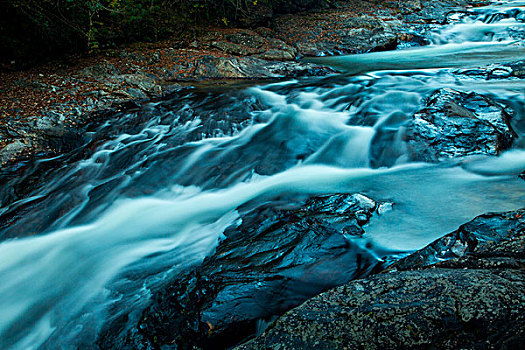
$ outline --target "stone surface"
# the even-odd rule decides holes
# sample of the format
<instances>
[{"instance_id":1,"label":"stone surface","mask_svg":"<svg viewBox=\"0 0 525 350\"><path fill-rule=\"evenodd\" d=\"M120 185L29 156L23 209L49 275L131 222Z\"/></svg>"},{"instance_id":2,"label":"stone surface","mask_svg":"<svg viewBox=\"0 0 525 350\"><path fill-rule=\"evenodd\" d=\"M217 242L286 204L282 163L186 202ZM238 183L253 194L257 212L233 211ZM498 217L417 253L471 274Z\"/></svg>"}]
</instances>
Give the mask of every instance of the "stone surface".
<instances>
[{"instance_id":1,"label":"stone surface","mask_svg":"<svg viewBox=\"0 0 525 350\"><path fill-rule=\"evenodd\" d=\"M450 253L461 257L417 270L418 265L406 260L398 265L406 271L392 269L388 272L352 282L319 295L287 313L276 321L260 336L236 349L445 349L458 348L481 349L509 349L520 348L525 340L525 223L523 210L479 217L455 233L447 236L421 251L435 251L435 246L442 245ZM450 238L462 236L478 237L480 243L487 237L492 243L482 243L463 252L461 240L450 246ZM512 232L506 232L510 224Z\"/></svg>"},{"instance_id":2,"label":"stone surface","mask_svg":"<svg viewBox=\"0 0 525 350\"><path fill-rule=\"evenodd\" d=\"M466 75L472 77L476 77L487 80L492 79L506 79L514 77L517 78L525 78L525 61L521 60L522 61L511 62L500 64L496 64L485 67L472 68L468 69L459 69L455 71L456 74L461 75Z\"/></svg>"},{"instance_id":3,"label":"stone surface","mask_svg":"<svg viewBox=\"0 0 525 350\"><path fill-rule=\"evenodd\" d=\"M354 53L393 49L397 46L398 38L394 26L388 25L383 21L367 15L353 16L343 12L331 12L327 13L306 13L299 16L284 16L276 20L274 26L275 30L283 40L293 45L301 56L320 56L330 54Z\"/></svg>"},{"instance_id":4,"label":"stone surface","mask_svg":"<svg viewBox=\"0 0 525 350\"><path fill-rule=\"evenodd\" d=\"M4 148L0 149L0 164L4 164L12 160L16 159L16 157L20 156L28 147L28 145L18 139L15 139L14 141L8 144Z\"/></svg>"},{"instance_id":5,"label":"stone surface","mask_svg":"<svg viewBox=\"0 0 525 350\"><path fill-rule=\"evenodd\" d=\"M474 93L467 93L447 88L436 90L429 98L426 107L416 113L406 127L405 137L409 155L412 160L435 162L449 158L483 154L488 155L497 155L511 146L515 135L509 125L510 115L503 106L485 96Z\"/></svg>"},{"instance_id":6,"label":"stone surface","mask_svg":"<svg viewBox=\"0 0 525 350\"><path fill-rule=\"evenodd\" d=\"M180 348L191 348L196 346L208 349L232 346L256 332L257 324L280 314L324 290L368 273L380 263L372 252L359 246L351 237L360 237L364 232L363 228L378 208L378 203L360 194L315 197L311 199L270 204L250 210L241 215L241 225L225 230L225 238L218 246L215 253L206 259L201 266L174 281L165 289L155 295L152 306L145 311L139 324L127 331L124 325L116 322L107 329L100 343L103 348L122 347L124 342L129 349L141 346L161 347L175 344Z\"/></svg>"},{"instance_id":7,"label":"stone surface","mask_svg":"<svg viewBox=\"0 0 525 350\"><path fill-rule=\"evenodd\" d=\"M273 62L253 57L217 57L211 56L196 63L195 68L186 78L191 80L198 79L260 79L294 77L306 75L313 76L320 75L324 75L335 72L328 68L313 64L290 61L291 62Z\"/></svg>"},{"instance_id":8,"label":"stone surface","mask_svg":"<svg viewBox=\"0 0 525 350\"><path fill-rule=\"evenodd\" d=\"M524 209L520 211L503 213L490 213L482 215L463 225L457 230L439 239L420 250L413 253L407 257L398 261L388 269L403 270L421 268L447 260L461 258L469 255L492 251L499 242L522 234L525 229L525 218L521 218L525 214Z\"/></svg>"}]
</instances>

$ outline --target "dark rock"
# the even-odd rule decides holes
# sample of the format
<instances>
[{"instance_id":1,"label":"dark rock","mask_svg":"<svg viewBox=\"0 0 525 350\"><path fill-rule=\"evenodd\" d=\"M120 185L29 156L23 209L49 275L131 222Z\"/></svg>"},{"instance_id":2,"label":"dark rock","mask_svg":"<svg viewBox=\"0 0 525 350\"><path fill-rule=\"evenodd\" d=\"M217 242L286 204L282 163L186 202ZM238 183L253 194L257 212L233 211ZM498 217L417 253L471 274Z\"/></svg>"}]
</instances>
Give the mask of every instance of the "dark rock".
<instances>
[{"instance_id":1,"label":"dark rock","mask_svg":"<svg viewBox=\"0 0 525 350\"><path fill-rule=\"evenodd\" d=\"M129 99L147 99L148 97L142 90L134 88L129 88L125 90L119 90L114 92L113 95L117 97L121 101Z\"/></svg>"},{"instance_id":2,"label":"dark rock","mask_svg":"<svg viewBox=\"0 0 525 350\"><path fill-rule=\"evenodd\" d=\"M409 155L412 160L436 162L444 159L482 154L489 155L497 155L511 146L514 138L514 133L509 125L510 115L506 112L505 108L489 98L475 93L466 93L447 88L437 90L428 100L426 107L415 114L406 127L406 138Z\"/></svg>"},{"instance_id":3,"label":"dark rock","mask_svg":"<svg viewBox=\"0 0 525 350\"><path fill-rule=\"evenodd\" d=\"M273 38L274 40L277 36L277 34L271 29L267 27L263 26L256 28L254 31L258 34L265 38L269 39Z\"/></svg>"},{"instance_id":4,"label":"dark rock","mask_svg":"<svg viewBox=\"0 0 525 350\"><path fill-rule=\"evenodd\" d=\"M512 71L511 75L515 77L521 78L525 78L525 62L523 59L522 61L514 62L509 64L510 67Z\"/></svg>"},{"instance_id":5,"label":"dark rock","mask_svg":"<svg viewBox=\"0 0 525 350\"><path fill-rule=\"evenodd\" d=\"M297 50L283 41L272 37L266 38L256 32L248 31L244 31L223 35L216 32L207 33L200 38L204 43L209 42L209 46L229 54L240 56L248 56L252 55L255 57L267 60L292 60L296 57ZM263 34L268 34L263 31Z\"/></svg>"},{"instance_id":6,"label":"dark rock","mask_svg":"<svg viewBox=\"0 0 525 350\"><path fill-rule=\"evenodd\" d=\"M143 62L147 61L147 59L143 54L136 52L132 52L125 50L123 50L119 52L118 56L123 58L127 58L141 62Z\"/></svg>"},{"instance_id":7,"label":"dark rock","mask_svg":"<svg viewBox=\"0 0 525 350\"><path fill-rule=\"evenodd\" d=\"M291 48L283 49L277 49L273 48L265 51L255 56L256 57L267 60L282 60L284 61L289 60L293 60L295 57L297 50L293 48L289 47Z\"/></svg>"},{"instance_id":8,"label":"dark rock","mask_svg":"<svg viewBox=\"0 0 525 350\"><path fill-rule=\"evenodd\" d=\"M496 244L503 240L507 240L522 233L525 228L524 221L520 218L525 215L525 210L503 213L491 213L482 215L463 225L457 230L435 241L424 248L398 261L389 268L392 269L403 270L420 268L441 262L447 260L464 257L468 255L479 254L484 251L493 249Z\"/></svg>"},{"instance_id":9,"label":"dark rock","mask_svg":"<svg viewBox=\"0 0 525 350\"><path fill-rule=\"evenodd\" d=\"M421 1L419 0L410 0L408 1L389 1L388 4L389 5L399 9L400 10L402 14L411 14L419 11L422 10L423 6Z\"/></svg>"},{"instance_id":10,"label":"dark rock","mask_svg":"<svg viewBox=\"0 0 525 350\"><path fill-rule=\"evenodd\" d=\"M150 76L143 74L127 74L121 76L125 82L147 92L154 92L158 86L159 80L158 78Z\"/></svg>"},{"instance_id":11,"label":"dark rock","mask_svg":"<svg viewBox=\"0 0 525 350\"><path fill-rule=\"evenodd\" d=\"M73 150L73 149L82 145L84 140L75 129L71 128L56 126L58 127L52 127L42 128L38 130L37 135L35 135L38 139L41 144L41 148L51 148L54 153L64 153Z\"/></svg>"},{"instance_id":12,"label":"dark rock","mask_svg":"<svg viewBox=\"0 0 525 350\"><path fill-rule=\"evenodd\" d=\"M269 204L246 212L241 216L242 223L225 231L226 238L220 243L214 254L206 259L201 266L172 282L167 288L156 295L151 307L145 311L138 327L119 336L127 340L115 338L122 330L117 323L110 326L101 342L103 348L113 347L126 341L131 349L138 345L156 347L174 344L181 349L200 347L209 349L228 347L255 333L258 321L278 315L322 291L368 273L380 262L375 255L355 243L350 237L358 237L364 233L363 228L377 209L377 203L361 194L314 197L306 201L284 201L280 204Z\"/></svg>"},{"instance_id":13,"label":"dark rock","mask_svg":"<svg viewBox=\"0 0 525 350\"><path fill-rule=\"evenodd\" d=\"M469 1L458 0L434 1L423 0L421 1L410 1L415 6L405 6L406 1L396 1L390 2L392 7L400 9L404 17L405 21L410 22L434 23L445 24L450 13L456 13L459 11L465 11L465 7L469 4Z\"/></svg>"},{"instance_id":14,"label":"dark rock","mask_svg":"<svg viewBox=\"0 0 525 350\"><path fill-rule=\"evenodd\" d=\"M157 52L153 52L150 56L148 60L148 64L150 65L160 63L161 55L161 54L158 50Z\"/></svg>"},{"instance_id":15,"label":"dark rock","mask_svg":"<svg viewBox=\"0 0 525 350\"><path fill-rule=\"evenodd\" d=\"M211 40L211 47L215 48L230 54L241 56L245 56L264 52L265 50L262 46L267 42L264 38L255 32L247 31L243 31L239 32L236 32L222 36L220 33L211 33L203 36L202 40Z\"/></svg>"},{"instance_id":16,"label":"dark rock","mask_svg":"<svg viewBox=\"0 0 525 350\"><path fill-rule=\"evenodd\" d=\"M468 348L473 349L506 349L519 348L525 340L525 224L523 217L525 209L517 211L483 216L462 227L461 231L445 237L442 243L433 243L431 248L424 248L434 252L437 246L442 245L451 253L457 248L460 256L463 248L449 244L451 237L475 237L480 243L458 259L454 259L420 270L411 270L409 259L399 266L405 266L409 271L391 271L346 284L319 295L287 313L276 321L260 336L236 349L428 349ZM491 243L481 243L484 238L489 238ZM504 233L510 224L512 233ZM465 243L470 247L471 241Z\"/></svg>"},{"instance_id":17,"label":"dark rock","mask_svg":"<svg viewBox=\"0 0 525 350\"><path fill-rule=\"evenodd\" d=\"M290 61L286 62L267 62L263 65L264 69L268 71L272 74L278 77L286 77L315 76L325 76L336 72L332 69L325 66L301 62Z\"/></svg>"}]
</instances>

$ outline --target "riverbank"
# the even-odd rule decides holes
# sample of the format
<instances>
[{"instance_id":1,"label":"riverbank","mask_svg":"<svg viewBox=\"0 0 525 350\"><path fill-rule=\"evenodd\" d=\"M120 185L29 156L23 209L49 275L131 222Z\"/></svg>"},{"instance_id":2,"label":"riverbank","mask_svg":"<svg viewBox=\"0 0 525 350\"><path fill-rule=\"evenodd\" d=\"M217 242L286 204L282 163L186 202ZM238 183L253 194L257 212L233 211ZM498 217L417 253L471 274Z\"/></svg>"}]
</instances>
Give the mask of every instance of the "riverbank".
<instances>
[{"instance_id":1,"label":"riverbank","mask_svg":"<svg viewBox=\"0 0 525 350\"><path fill-rule=\"evenodd\" d=\"M72 141L86 124L93 121L100 112L121 109L121 105L164 97L196 82L210 81L216 84L223 84L225 80L250 79L248 80L275 79L332 74L331 68L297 61L302 57L365 52L394 49L398 46L424 45L429 42L423 35L428 26L447 23L447 14L473 6L484 5L485 1L464 1L450 0L437 2L419 1L397 2L353 1L333 4L336 8L279 16L272 20L270 26L252 29L208 28L198 31L190 38L174 39L152 44L138 44L125 48L106 51L95 57L65 57L63 61L35 67L26 71L0 73L0 162L4 168L14 166L21 161L27 161L35 157L58 155L75 148L75 142L61 142L61 139Z\"/></svg>"}]
</instances>

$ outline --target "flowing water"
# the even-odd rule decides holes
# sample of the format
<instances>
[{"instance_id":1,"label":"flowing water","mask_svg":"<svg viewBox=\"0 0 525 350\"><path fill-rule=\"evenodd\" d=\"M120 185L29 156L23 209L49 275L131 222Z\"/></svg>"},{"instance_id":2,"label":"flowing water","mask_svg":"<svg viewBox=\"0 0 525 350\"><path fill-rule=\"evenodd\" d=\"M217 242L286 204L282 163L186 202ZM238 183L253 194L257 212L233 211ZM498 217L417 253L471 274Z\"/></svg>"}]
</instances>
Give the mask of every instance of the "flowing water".
<instances>
[{"instance_id":1,"label":"flowing water","mask_svg":"<svg viewBox=\"0 0 525 350\"><path fill-rule=\"evenodd\" d=\"M67 155L54 159L44 159L27 168L23 177L2 177L0 221L0 347L6 349L93 347L101 326L116 305L129 313L129 318L138 317L155 287L170 277L200 262L215 249L226 228L239 221L239 208L249 202L252 207L283 196L359 192L377 200L394 202L392 210L366 226L366 240L378 251L407 252L419 248L482 213L515 209L525 205L525 182L516 176L525 169L525 88L523 80L506 76L490 80L455 73L457 69L525 59L523 1L507 2L454 15L448 25L431 29L432 46L385 52L315 59L338 68L345 73L322 78L282 81L264 85L236 85L213 88L186 88L174 94L171 99L149 104L114 115L107 122L85 133L86 145ZM388 167L372 163L371 143L377 142L374 136L383 129L399 130L432 92L443 87L479 92L513 109L512 125L518 136L513 148L499 157L477 157L434 164L409 162L402 139L392 138L381 146L389 149Z\"/></svg>"}]
</instances>

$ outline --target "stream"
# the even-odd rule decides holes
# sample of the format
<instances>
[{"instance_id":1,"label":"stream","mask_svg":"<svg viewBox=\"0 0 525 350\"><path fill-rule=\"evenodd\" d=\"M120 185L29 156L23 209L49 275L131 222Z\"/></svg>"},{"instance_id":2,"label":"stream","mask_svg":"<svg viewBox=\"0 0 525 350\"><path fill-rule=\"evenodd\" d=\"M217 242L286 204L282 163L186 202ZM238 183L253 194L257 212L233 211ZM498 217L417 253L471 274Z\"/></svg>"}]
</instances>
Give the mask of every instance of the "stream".
<instances>
[{"instance_id":1,"label":"stream","mask_svg":"<svg viewBox=\"0 0 525 350\"><path fill-rule=\"evenodd\" d=\"M496 72L491 79L471 73L481 67L525 59L525 1L509 1L452 15L447 25L430 27L426 35L433 44L423 47L405 47L394 51L307 59L339 69L340 74L270 82L253 82L184 88L168 98L119 112L85 132L83 146L65 155L36 161L20 178L1 178L0 199L0 349L58 349L95 348L106 320L125 312L131 322L138 320L155 292L214 253L226 230L241 224L243 213L263 205L334 193L360 193L374 200L392 204L391 210L372 218L365 228L366 234L351 240L377 257L401 256L422 247L482 213L519 209L525 205L525 182L517 176L525 170L525 81ZM439 88L478 93L502 105L511 116L510 125L516 134L510 148L497 156L481 154L426 162L411 158L402 134L414 114L424 108L428 98ZM17 191L25 194L11 201Z\"/></svg>"}]
</instances>

